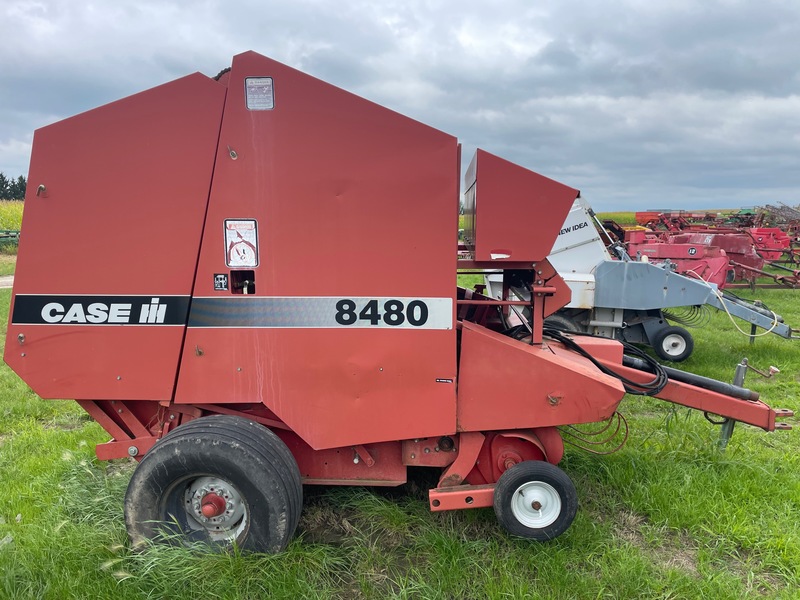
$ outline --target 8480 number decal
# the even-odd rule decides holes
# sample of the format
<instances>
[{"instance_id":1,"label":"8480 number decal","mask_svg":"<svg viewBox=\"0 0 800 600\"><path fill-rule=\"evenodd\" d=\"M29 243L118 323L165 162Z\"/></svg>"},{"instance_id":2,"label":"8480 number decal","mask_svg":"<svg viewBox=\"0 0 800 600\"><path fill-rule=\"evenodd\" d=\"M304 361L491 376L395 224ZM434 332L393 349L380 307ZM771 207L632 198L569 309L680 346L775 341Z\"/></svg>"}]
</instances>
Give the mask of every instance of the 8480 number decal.
<instances>
[{"instance_id":1,"label":"8480 number decal","mask_svg":"<svg viewBox=\"0 0 800 600\"><path fill-rule=\"evenodd\" d=\"M368 300L363 306L359 306L354 299L341 299L336 304L336 310L335 319L338 324L345 326L366 322L373 326L387 325L396 327L406 324L416 327L422 327L427 323L429 315L428 305L423 300L411 300L407 304L398 299L388 299L380 302L375 299Z\"/></svg>"}]
</instances>

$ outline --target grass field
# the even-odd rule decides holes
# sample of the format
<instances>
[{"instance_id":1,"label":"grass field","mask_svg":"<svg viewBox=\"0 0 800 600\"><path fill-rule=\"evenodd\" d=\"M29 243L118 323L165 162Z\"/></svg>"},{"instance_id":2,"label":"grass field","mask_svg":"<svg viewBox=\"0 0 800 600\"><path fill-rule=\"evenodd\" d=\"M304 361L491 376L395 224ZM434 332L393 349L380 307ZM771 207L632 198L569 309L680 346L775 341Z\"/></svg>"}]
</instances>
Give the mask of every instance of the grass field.
<instances>
[{"instance_id":1,"label":"grass field","mask_svg":"<svg viewBox=\"0 0 800 600\"><path fill-rule=\"evenodd\" d=\"M597 213L597 217L601 222L607 219L612 220L622 226L633 226L637 225L635 217L635 212L629 212L609 212Z\"/></svg>"},{"instance_id":2,"label":"grass field","mask_svg":"<svg viewBox=\"0 0 800 600\"><path fill-rule=\"evenodd\" d=\"M621 407L632 427L628 444L615 455L597 456L569 447L562 466L577 486L581 507L570 531L546 545L509 538L498 525L491 509L433 514L427 511L424 480L416 479L400 490L328 488L306 490L304 512L297 539L279 556L248 556L156 547L135 553L127 545L121 503L134 462L125 460L102 464L94 458L93 446L108 436L71 401L41 401L7 367L1 366L0 379L0 598L596 598L800 598L800 431L768 433L739 424L726 453L716 450L718 430L697 413L648 398L627 398ZM800 350L796 343L768 335L751 346L719 312L704 329L694 331L697 350L682 368L730 381L735 363L744 356L763 370L775 364L782 372L768 381L750 373L747 383L773 405L800 410ZM761 291L756 294L793 324L800 324L798 291ZM4 332L11 290L0 290L0 310Z\"/></svg>"},{"instance_id":3,"label":"grass field","mask_svg":"<svg viewBox=\"0 0 800 600\"><path fill-rule=\"evenodd\" d=\"M15 269L16 263L16 254L6 254L0 253L0 276L13 274Z\"/></svg>"},{"instance_id":4,"label":"grass field","mask_svg":"<svg viewBox=\"0 0 800 600\"><path fill-rule=\"evenodd\" d=\"M14 201L0 200L0 230L20 230L24 205L24 201Z\"/></svg>"},{"instance_id":5,"label":"grass field","mask_svg":"<svg viewBox=\"0 0 800 600\"><path fill-rule=\"evenodd\" d=\"M2 200L0 203L0 230L12 230L19 231L21 228L21 224L24 205L23 201L10 201ZM16 241L12 242L0 239L0 275L4 275L9 274L14 271L8 271L8 262L7 257L16 255L17 245Z\"/></svg>"}]
</instances>

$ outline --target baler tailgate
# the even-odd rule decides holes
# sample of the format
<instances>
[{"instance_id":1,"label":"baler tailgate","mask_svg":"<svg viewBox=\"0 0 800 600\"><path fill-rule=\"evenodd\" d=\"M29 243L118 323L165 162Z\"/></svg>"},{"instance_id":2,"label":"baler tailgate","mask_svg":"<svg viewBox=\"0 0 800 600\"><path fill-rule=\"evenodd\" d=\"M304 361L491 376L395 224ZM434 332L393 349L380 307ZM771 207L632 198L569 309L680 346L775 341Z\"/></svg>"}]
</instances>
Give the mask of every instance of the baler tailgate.
<instances>
[{"instance_id":1,"label":"baler tailgate","mask_svg":"<svg viewBox=\"0 0 800 600\"><path fill-rule=\"evenodd\" d=\"M77 398L91 400L143 398L168 401L173 395L210 187L226 88L197 73L41 129L35 133L24 222L25 234L20 242L5 361L43 398Z\"/></svg>"}]
</instances>

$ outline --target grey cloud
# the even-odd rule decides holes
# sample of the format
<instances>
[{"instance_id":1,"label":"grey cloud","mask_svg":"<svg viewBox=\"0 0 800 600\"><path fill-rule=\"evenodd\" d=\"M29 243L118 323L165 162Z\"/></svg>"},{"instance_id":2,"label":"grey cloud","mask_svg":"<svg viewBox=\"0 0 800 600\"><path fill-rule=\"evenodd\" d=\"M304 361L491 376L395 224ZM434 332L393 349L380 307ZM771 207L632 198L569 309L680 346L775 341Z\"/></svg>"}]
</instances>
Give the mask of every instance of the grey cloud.
<instances>
[{"instance_id":1,"label":"grey cloud","mask_svg":"<svg viewBox=\"0 0 800 600\"><path fill-rule=\"evenodd\" d=\"M775 200L775 194L793 204L800 187L800 111L799 30L800 5L790 0L744 1L637 0L609 3L574 0L536 2L509 0L501 4L464 0L454 9L452 2L413 0L330 2L324 0L215 2L137 0L98 4L10 0L0 9L0 50L7 57L0 97L0 170L13 175L27 170L26 145L34 128L198 70L210 76L229 64L232 55L250 48L460 137L466 160L477 145L582 189L599 209L642 207L645 198L655 197L659 206L696 207Z\"/></svg>"}]
</instances>

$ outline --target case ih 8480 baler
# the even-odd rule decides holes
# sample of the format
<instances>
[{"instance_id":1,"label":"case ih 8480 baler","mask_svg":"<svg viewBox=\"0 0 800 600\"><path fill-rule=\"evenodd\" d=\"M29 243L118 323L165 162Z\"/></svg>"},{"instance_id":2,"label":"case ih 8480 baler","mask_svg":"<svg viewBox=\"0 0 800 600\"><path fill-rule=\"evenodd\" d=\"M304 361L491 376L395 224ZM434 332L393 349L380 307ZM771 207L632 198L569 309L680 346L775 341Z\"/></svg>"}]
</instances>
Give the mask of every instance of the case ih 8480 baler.
<instances>
[{"instance_id":1,"label":"case ih 8480 baler","mask_svg":"<svg viewBox=\"0 0 800 600\"><path fill-rule=\"evenodd\" d=\"M36 131L4 360L43 398L74 398L114 439L96 448L101 460L131 456L140 460L125 497L126 524L134 541L159 537L161 526L187 539L238 545L258 552L284 549L299 522L303 484L396 486L405 482L409 466L429 467L442 473L428 500L433 511L493 506L500 521L512 534L538 539L554 538L568 528L577 510L577 490L557 466L564 452L559 426L611 419L627 388L770 430L785 427L775 419L792 413L772 409L746 389L662 369L656 362L626 355L618 341L543 331L543 319L569 301L569 290L545 259L579 191L479 150L468 168L464 191L470 260L457 260L460 146L453 137L259 55L247 52L234 58L232 69L214 79L196 73ZM456 286L457 268L504 270L504 284L520 299L500 301Z\"/></svg>"}]
</instances>

